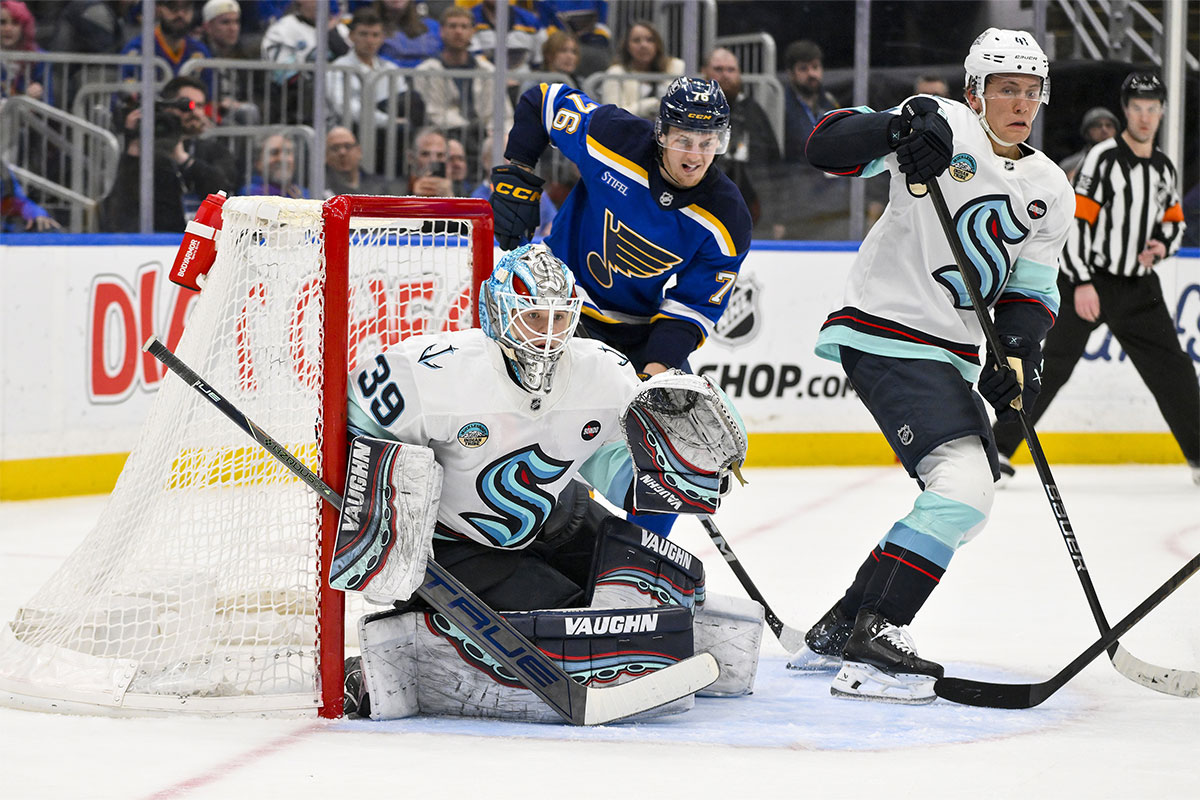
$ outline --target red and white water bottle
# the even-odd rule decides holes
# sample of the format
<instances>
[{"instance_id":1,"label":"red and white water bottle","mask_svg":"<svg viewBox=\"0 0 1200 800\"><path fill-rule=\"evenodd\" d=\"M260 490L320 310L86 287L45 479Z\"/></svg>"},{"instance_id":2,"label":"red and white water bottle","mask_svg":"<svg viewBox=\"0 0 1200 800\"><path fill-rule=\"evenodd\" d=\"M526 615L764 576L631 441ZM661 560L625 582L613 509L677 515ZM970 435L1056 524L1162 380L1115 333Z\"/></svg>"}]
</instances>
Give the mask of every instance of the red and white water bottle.
<instances>
[{"instance_id":1,"label":"red and white water bottle","mask_svg":"<svg viewBox=\"0 0 1200 800\"><path fill-rule=\"evenodd\" d=\"M226 193L221 191L215 194L209 194L201 204L193 220L187 223L184 236L174 262L170 275L171 281L198 292L201 288L201 278L205 276L215 261L217 249L217 239L221 226L223 204L226 199Z\"/></svg>"}]
</instances>

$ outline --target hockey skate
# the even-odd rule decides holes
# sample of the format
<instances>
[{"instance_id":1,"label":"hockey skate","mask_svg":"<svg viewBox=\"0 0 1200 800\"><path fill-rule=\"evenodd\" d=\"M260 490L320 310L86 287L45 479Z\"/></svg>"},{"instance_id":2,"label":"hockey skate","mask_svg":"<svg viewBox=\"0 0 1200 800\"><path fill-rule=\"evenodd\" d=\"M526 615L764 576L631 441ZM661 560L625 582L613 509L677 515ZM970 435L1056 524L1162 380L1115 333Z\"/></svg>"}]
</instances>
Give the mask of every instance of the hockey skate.
<instances>
[{"instance_id":1,"label":"hockey skate","mask_svg":"<svg viewBox=\"0 0 1200 800\"><path fill-rule=\"evenodd\" d=\"M843 651L843 664L831 687L831 694L837 697L909 704L931 703L935 699L934 682L945 674L941 665L920 658L907 631L889 622L874 610L864 609L859 611L850 636Z\"/></svg>"},{"instance_id":2,"label":"hockey skate","mask_svg":"<svg viewBox=\"0 0 1200 800\"><path fill-rule=\"evenodd\" d=\"M353 656L345 660L344 697L343 715L348 718L370 718L370 699L367 689L360 656Z\"/></svg>"},{"instance_id":3,"label":"hockey skate","mask_svg":"<svg viewBox=\"0 0 1200 800\"><path fill-rule=\"evenodd\" d=\"M787 668L800 671L814 672L837 671L842 665L842 650L850 636L854 623L853 619L846 616L840 611L840 600L806 633L804 645L792 655L787 663Z\"/></svg>"}]
</instances>

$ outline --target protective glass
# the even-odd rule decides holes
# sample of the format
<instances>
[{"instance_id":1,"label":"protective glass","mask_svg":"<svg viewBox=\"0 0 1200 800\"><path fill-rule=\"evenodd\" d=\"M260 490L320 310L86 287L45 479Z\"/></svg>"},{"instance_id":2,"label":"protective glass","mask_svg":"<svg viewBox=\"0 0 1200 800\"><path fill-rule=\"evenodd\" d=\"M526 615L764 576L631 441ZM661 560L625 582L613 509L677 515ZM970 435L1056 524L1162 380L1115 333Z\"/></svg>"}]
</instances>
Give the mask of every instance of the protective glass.
<instances>
[{"instance_id":1,"label":"protective glass","mask_svg":"<svg viewBox=\"0 0 1200 800\"><path fill-rule=\"evenodd\" d=\"M666 149L703 155L716 155L726 153L731 135L729 128L719 129L689 129L671 125L658 131L657 140L660 146Z\"/></svg>"}]
</instances>

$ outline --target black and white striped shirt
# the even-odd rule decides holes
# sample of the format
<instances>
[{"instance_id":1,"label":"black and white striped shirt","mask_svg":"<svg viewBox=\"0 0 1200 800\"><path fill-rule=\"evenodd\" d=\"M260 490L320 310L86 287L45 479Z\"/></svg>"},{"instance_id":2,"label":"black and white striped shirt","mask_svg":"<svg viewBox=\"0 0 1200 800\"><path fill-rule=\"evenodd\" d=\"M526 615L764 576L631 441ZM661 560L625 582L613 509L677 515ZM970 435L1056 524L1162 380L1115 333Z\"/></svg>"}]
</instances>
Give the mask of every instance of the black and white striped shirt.
<instances>
[{"instance_id":1,"label":"black and white striped shirt","mask_svg":"<svg viewBox=\"0 0 1200 800\"><path fill-rule=\"evenodd\" d=\"M1175 168L1167 156L1156 146L1150 158L1140 158L1134 154L1123 137L1119 135L1094 146L1088 153L1075 180L1076 206L1074 223L1061 259L1061 268L1073 284L1087 283L1095 271L1124 276L1146 275L1151 271L1139 263L1138 256L1150 238L1164 242L1168 256L1177 251L1181 243L1184 224Z\"/></svg>"}]
</instances>

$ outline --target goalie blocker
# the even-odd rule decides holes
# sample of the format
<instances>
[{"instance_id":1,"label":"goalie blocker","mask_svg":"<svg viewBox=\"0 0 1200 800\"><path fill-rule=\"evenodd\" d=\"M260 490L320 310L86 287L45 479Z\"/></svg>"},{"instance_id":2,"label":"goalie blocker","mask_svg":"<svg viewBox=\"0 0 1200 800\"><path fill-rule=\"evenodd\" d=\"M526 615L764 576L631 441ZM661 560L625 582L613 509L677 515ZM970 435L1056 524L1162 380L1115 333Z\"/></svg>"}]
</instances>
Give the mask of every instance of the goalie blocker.
<instances>
[{"instance_id":1,"label":"goalie blocker","mask_svg":"<svg viewBox=\"0 0 1200 800\"><path fill-rule=\"evenodd\" d=\"M646 380L625 410L621 419L634 468L633 505L636 512L713 514L719 506L721 497L730 490L730 472L741 482L740 468L745 459L748 445L744 424L727 396L707 377L670 370Z\"/></svg>"}]
</instances>

